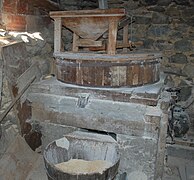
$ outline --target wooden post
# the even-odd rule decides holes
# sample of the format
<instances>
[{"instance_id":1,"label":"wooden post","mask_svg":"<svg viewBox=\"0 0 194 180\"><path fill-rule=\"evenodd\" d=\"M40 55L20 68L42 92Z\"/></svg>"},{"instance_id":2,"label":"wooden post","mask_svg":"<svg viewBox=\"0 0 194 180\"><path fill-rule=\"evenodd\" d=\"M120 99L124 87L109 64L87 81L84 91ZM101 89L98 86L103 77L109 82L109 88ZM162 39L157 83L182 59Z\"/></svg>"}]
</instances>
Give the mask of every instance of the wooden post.
<instances>
[{"instance_id":1,"label":"wooden post","mask_svg":"<svg viewBox=\"0 0 194 180\"><path fill-rule=\"evenodd\" d=\"M61 50L61 17L54 18L55 22L54 20L54 53L62 51Z\"/></svg>"},{"instance_id":2,"label":"wooden post","mask_svg":"<svg viewBox=\"0 0 194 180\"><path fill-rule=\"evenodd\" d=\"M79 49L77 42L79 40L79 36L75 33L73 33L73 45L72 50L73 52L77 52Z\"/></svg>"},{"instance_id":3,"label":"wooden post","mask_svg":"<svg viewBox=\"0 0 194 180\"><path fill-rule=\"evenodd\" d=\"M109 29L108 42L107 53L110 55L115 55L116 50L116 46L117 32L118 20L117 20L114 18L110 18L109 23Z\"/></svg>"},{"instance_id":4,"label":"wooden post","mask_svg":"<svg viewBox=\"0 0 194 180\"><path fill-rule=\"evenodd\" d=\"M127 52L127 49L125 45L129 44L128 43L128 30L129 26L128 23L125 27L124 25L123 32L123 43L125 48L123 48L123 52Z\"/></svg>"}]
</instances>

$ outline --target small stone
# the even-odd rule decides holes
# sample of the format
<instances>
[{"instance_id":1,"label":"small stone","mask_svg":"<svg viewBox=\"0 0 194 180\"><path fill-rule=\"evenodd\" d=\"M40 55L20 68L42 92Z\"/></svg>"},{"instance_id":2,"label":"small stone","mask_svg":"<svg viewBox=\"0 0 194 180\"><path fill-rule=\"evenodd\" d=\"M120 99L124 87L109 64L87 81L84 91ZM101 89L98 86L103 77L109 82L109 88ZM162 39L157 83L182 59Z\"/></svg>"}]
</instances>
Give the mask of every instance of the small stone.
<instances>
[{"instance_id":1,"label":"small stone","mask_svg":"<svg viewBox=\"0 0 194 180\"><path fill-rule=\"evenodd\" d=\"M153 46L154 40L152 39L145 39L143 45L144 43L144 48L149 49L153 48Z\"/></svg>"},{"instance_id":2,"label":"small stone","mask_svg":"<svg viewBox=\"0 0 194 180\"><path fill-rule=\"evenodd\" d=\"M147 34L147 35L159 37L168 35L169 34L171 30L168 25L163 25L157 26L153 25L148 29Z\"/></svg>"},{"instance_id":3,"label":"small stone","mask_svg":"<svg viewBox=\"0 0 194 180\"><path fill-rule=\"evenodd\" d=\"M175 49L175 50L182 51L191 51L192 49L192 43L189 41L185 39L177 41L176 41L174 45Z\"/></svg>"},{"instance_id":4,"label":"small stone","mask_svg":"<svg viewBox=\"0 0 194 180\"><path fill-rule=\"evenodd\" d=\"M181 32L177 31L172 31L172 34L169 36L173 39L177 39L175 40L182 38L183 38L183 34Z\"/></svg>"},{"instance_id":5,"label":"small stone","mask_svg":"<svg viewBox=\"0 0 194 180\"><path fill-rule=\"evenodd\" d=\"M174 55L169 58L169 62L171 63L184 64L188 62L187 60L187 56L181 53L178 53Z\"/></svg>"},{"instance_id":6,"label":"small stone","mask_svg":"<svg viewBox=\"0 0 194 180\"><path fill-rule=\"evenodd\" d=\"M194 27L194 17L192 17L188 19L184 22L190 26Z\"/></svg>"},{"instance_id":7,"label":"small stone","mask_svg":"<svg viewBox=\"0 0 194 180\"><path fill-rule=\"evenodd\" d=\"M173 1L171 0L158 0L157 4L160 6L167 6Z\"/></svg>"},{"instance_id":8,"label":"small stone","mask_svg":"<svg viewBox=\"0 0 194 180\"><path fill-rule=\"evenodd\" d=\"M152 23L155 24L168 24L169 22L169 17L161 13L155 12L154 11L152 18Z\"/></svg>"},{"instance_id":9,"label":"small stone","mask_svg":"<svg viewBox=\"0 0 194 180\"><path fill-rule=\"evenodd\" d=\"M157 0L141 0L141 2L140 0L141 4L146 5L156 5L157 4Z\"/></svg>"},{"instance_id":10,"label":"small stone","mask_svg":"<svg viewBox=\"0 0 194 180\"><path fill-rule=\"evenodd\" d=\"M183 67L183 72L190 78L194 78L194 65L190 64L186 64L184 68Z\"/></svg>"},{"instance_id":11,"label":"small stone","mask_svg":"<svg viewBox=\"0 0 194 180\"><path fill-rule=\"evenodd\" d=\"M173 17L180 17L181 16L181 12L182 11L178 10L177 5L176 7L173 3L173 5L170 5L166 10L166 15Z\"/></svg>"},{"instance_id":12,"label":"small stone","mask_svg":"<svg viewBox=\"0 0 194 180\"><path fill-rule=\"evenodd\" d=\"M151 22L151 17L141 16L135 16L135 23L138 24L150 24Z\"/></svg>"},{"instance_id":13,"label":"small stone","mask_svg":"<svg viewBox=\"0 0 194 180\"><path fill-rule=\"evenodd\" d=\"M190 4L189 0L174 0L175 3L179 5L187 5L185 6L189 5L190 5Z\"/></svg>"},{"instance_id":14,"label":"small stone","mask_svg":"<svg viewBox=\"0 0 194 180\"><path fill-rule=\"evenodd\" d=\"M186 101L191 95L192 89L193 88L189 86L183 81L181 81L179 85L180 88L181 86L180 94L179 95L180 101Z\"/></svg>"},{"instance_id":15,"label":"small stone","mask_svg":"<svg viewBox=\"0 0 194 180\"><path fill-rule=\"evenodd\" d=\"M147 9L150 11L162 12L166 11L164 10L166 9L160 6L154 6Z\"/></svg>"}]
</instances>

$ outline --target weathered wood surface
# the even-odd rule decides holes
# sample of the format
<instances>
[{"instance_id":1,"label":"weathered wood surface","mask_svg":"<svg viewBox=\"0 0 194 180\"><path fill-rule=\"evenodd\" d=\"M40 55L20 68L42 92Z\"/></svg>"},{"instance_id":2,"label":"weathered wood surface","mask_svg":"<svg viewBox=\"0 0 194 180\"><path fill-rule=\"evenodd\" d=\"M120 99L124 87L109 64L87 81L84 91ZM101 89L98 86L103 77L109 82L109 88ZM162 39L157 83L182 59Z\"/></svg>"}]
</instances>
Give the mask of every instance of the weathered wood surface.
<instances>
[{"instance_id":1,"label":"weathered wood surface","mask_svg":"<svg viewBox=\"0 0 194 180\"><path fill-rule=\"evenodd\" d=\"M118 170L119 162L119 149L118 145L115 140L113 140L110 136L106 135L101 135L93 133L89 133L81 132L77 131L67 135L65 137L52 142L46 147L43 155L45 161L48 178L52 180L95 180L95 179L102 180L112 180L116 175ZM82 174L75 174L64 172L57 168L56 168L55 164L62 163L60 162L65 162L71 159L77 159L75 158L90 161L101 160L110 162L112 165L101 173L96 172L89 174L88 173ZM69 143L63 143L67 141ZM60 142L61 146L58 146Z\"/></svg>"},{"instance_id":2,"label":"weathered wood surface","mask_svg":"<svg viewBox=\"0 0 194 180\"><path fill-rule=\"evenodd\" d=\"M1 106L2 97L3 85L3 66L0 66L0 108ZM0 61L0 63L1 63L1 62Z\"/></svg>"},{"instance_id":3,"label":"weathered wood surface","mask_svg":"<svg viewBox=\"0 0 194 180\"><path fill-rule=\"evenodd\" d=\"M64 56L55 59L57 70L57 79L63 82L80 85L89 86L106 87L137 86L148 84L152 84L160 80L159 73L160 75L160 58L157 57L157 55L147 54L119 55L111 56L107 55L93 54L93 55L86 53L79 56L75 53L76 54L67 54L67 58L62 59ZM112 56L113 61L110 60ZM118 58L116 60L115 56ZM91 56L91 60L89 59Z\"/></svg>"},{"instance_id":4,"label":"weathered wood surface","mask_svg":"<svg viewBox=\"0 0 194 180\"><path fill-rule=\"evenodd\" d=\"M51 18L60 17L99 17L97 16L102 17L100 16L104 17L104 16L108 17L117 16L122 16L126 14L125 9L119 9L121 8L117 9L116 8L114 9L107 9L103 10L101 9L85 10L69 11L52 11L50 12L50 16Z\"/></svg>"},{"instance_id":5,"label":"weathered wood surface","mask_svg":"<svg viewBox=\"0 0 194 180\"><path fill-rule=\"evenodd\" d=\"M106 54L88 53L63 52L59 52L53 54L56 59L61 59L61 60L65 59L74 60L80 60L85 61L91 60L113 62L118 62L137 61L144 61L156 59L161 59L162 55L161 53L156 53L158 52L152 53L136 53L122 54L110 55Z\"/></svg>"},{"instance_id":6,"label":"weathered wood surface","mask_svg":"<svg viewBox=\"0 0 194 180\"><path fill-rule=\"evenodd\" d=\"M29 93L42 93L63 96L69 96L78 98L80 94L89 94L93 97L97 99L124 102L136 103L148 105L152 106L156 106L158 102L159 98L163 85L164 77L161 77L161 81L155 84L132 88L98 88L88 87L73 85L62 83L58 81L54 78L46 81L43 81L33 84L31 88ZM99 80L95 82L99 84L103 81L100 78ZM105 78L105 82L107 81Z\"/></svg>"},{"instance_id":7,"label":"weathered wood surface","mask_svg":"<svg viewBox=\"0 0 194 180\"><path fill-rule=\"evenodd\" d=\"M54 20L58 18L62 18L62 24L69 29L75 33L80 37L84 39L88 39L97 40L103 33L107 31L109 27L109 23L110 19L112 19L117 22L118 20L123 18L125 15L125 10L123 9L113 9L101 10L97 9L99 10L88 10L68 11L62 11L50 12L50 17L54 19Z\"/></svg>"},{"instance_id":8,"label":"weathered wood surface","mask_svg":"<svg viewBox=\"0 0 194 180\"><path fill-rule=\"evenodd\" d=\"M61 22L61 18L59 17L60 18L56 18L54 22L54 52L61 52L61 29L62 27Z\"/></svg>"},{"instance_id":9,"label":"weathered wood surface","mask_svg":"<svg viewBox=\"0 0 194 180\"><path fill-rule=\"evenodd\" d=\"M8 82L9 90L10 88L10 93L12 97L12 102L17 97L28 82L30 78L31 79L34 75L37 79L39 79L41 74L39 69L36 64L30 66L30 60L27 54L25 43L21 42L19 43L15 43L7 45L2 48L2 53L4 64L5 72L5 76ZM28 100L24 98L24 99L18 101L14 107L17 119L18 119L18 123L21 133L25 138L27 142L31 147L33 149L38 148L36 147L40 146L41 140L40 141L41 134L38 132L33 131L31 125L27 122L26 122L31 116L31 108Z\"/></svg>"},{"instance_id":10,"label":"weathered wood surface","mask_svg":"<svg viewBox=\"0 0 194 180\"><path fill-rule=\"evenodd\" d=\"M79 37L77 38L73 37L73 51L75 51L75 47L84 46L84 44L88 47L88 43L83 42L81 43L76 41L80 38L88 40L90 41L89 45L100 47L98 46L102 46L99 41L95 42L93 42L97 40L107 31L109 31L108 50L107 49L108 54L115 54L116 49L116 45L117 29L119 20L126 16L125 11L124 9L105 9L107 10L98 9L96 10L89 10L67 11L58 11L50 12L50 17L54 19L55 23L55 33L60 30L58 28L59 26L57 22L61 19L62 24L69 29L75 34ZM57 41L59 41L60 35L56 34L55 39L55 46L61 46L58 44L56 45ZM58 52L56 48L53 52Z\"/></svg>"}]
</instances>

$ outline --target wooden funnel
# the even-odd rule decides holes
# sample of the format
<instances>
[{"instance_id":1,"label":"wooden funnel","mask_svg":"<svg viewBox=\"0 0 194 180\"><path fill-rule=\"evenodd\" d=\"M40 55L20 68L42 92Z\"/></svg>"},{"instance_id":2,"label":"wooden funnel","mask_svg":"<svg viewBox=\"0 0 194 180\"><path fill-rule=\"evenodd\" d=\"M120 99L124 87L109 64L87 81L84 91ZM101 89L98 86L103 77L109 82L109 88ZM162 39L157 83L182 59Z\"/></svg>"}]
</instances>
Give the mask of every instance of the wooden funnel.
<instances>
[{"instance_id":1,"label":"wooden funnel","mask_svg":"<svg viewBox=\"0 0 194 180\"><path fill-rule=\"evenodd\" d=\"M50 14L51 18L55 19L59 17L62 18L62 25L63 25L72 31L80 37L84 39L87 39L96 40L100 37L101 37L103 33L107 31L111 22L118 22L121 18L125 17L125 9L106 9L104 10L100 9L96 9L94 10L87 10L67 11L58 11L50 12Z\"/></svg>"}]
</instances>

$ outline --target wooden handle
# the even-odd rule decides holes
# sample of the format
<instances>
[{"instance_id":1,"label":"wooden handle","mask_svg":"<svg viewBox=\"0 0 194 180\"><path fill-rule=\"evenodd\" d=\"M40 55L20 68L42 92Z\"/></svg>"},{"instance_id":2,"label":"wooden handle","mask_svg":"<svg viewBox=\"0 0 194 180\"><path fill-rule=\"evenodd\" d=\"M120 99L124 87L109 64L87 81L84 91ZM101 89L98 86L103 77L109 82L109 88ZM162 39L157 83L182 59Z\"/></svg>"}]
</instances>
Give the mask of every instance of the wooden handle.
<instances>
[{"instance_id":1,"label":"wooden handle","mask_svg":"<svg viewBox=\"0 0 194 180\"><path fill-rule=\"evenodd\" d=\"M13 107L15 104L21 97L24 93L26 91L36 78L36 76L33 76L32 78L21 91L12 102L7 108L1 115L0 118L0 122L3 121L3 120Z\"/></svg>"}]
</instances>

